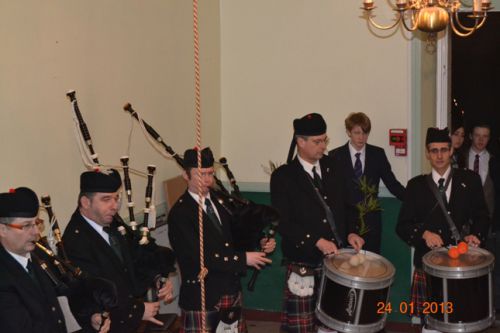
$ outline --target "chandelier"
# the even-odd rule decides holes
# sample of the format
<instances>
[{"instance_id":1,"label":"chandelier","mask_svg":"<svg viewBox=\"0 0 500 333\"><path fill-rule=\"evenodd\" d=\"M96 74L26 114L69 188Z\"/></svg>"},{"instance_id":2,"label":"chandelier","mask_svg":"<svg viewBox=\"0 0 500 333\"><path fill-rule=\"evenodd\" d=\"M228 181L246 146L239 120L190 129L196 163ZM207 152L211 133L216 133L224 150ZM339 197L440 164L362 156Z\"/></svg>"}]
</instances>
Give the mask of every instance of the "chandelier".
<instances>
[{"instance_id":1,"label":"chandelier","mask_svg":"<svg viewBox=\"0 0 500 333\"><path fill-rule=\"evenodd\" d=\"M454 33L462 37L466 37L471 35L484 24L488 11L492 9L491 4L491 0L473 0L472 7L472 13L467 16L473 20L474 25L467 26L460 22L458 13L463 0L396 0L394 8L396 12L395 22L386 26L378 24L374 21L373 10L376 8L373 0L363 0L363 9L369 23L374 27L383 30L389 30L401 24L406 30L411 31L419 30L430 34L430 38L435 38L437 32L444 30L449 24Z\"/></svg>"}]
</instances>

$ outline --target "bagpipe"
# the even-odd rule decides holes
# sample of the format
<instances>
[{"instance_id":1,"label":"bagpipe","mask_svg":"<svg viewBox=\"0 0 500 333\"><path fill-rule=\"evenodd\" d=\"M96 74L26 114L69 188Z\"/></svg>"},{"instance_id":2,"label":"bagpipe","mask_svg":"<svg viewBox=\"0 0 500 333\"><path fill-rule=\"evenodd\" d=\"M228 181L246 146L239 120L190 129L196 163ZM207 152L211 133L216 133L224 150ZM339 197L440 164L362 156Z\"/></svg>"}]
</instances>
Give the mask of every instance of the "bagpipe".
<instances>
[{"instance_id":1,"label":"bagpipe","mask_svg":"<svg viewBox=\"0 0 500 333\"><path fill-rule=\"evenodd\" d=\"M274 237L276 228L279 221L279 215L276 210L267 205L259 204L247 199L242 196L236 181L234 175L229 168L226 158L222 157L218 163L224 170L232 188L231 192L227 190L220 179L214 174L215 186L210 191L212 196L216 199L233 218L233 222L231 226L235 249L242 251L251 251L257 248L260 240L264 237L269 239ZM150 144L164 156L168 158L173 158L182 169L184 165L182 157L172 149L152 126L142 119L129 102L122 108L129 113L132 117L138 121L143 132ZM259 271L255 270L248 286L249 290L253 290L254 285ZM166 151L164 152L159 149L158 145Z\"/></svg>"},{"instance_id":2,"label":"bagpipe","mask_svg":"<svg viewBox=\"0 0 500 333\"><path fill-rule=\"evenodd\" d=\"M105 319L109 317L110 311L117 306L117 292L116 287L113 282L103 278L95 277L89 275L76 266L71 263L65 251L58 222L53 210L50 196L44 194L41 199L42 206L48 215L50 226L47 238L41 238L35 243L36 249L32 252L32 256L53 283L58 294L70 297L70 303L72 298L78 299L83 305L80 310L86 311L84 305L88 305L87 309L91 309L97 306L101 314L103 324ZM56 273L52 270L51 266L56 268ZM79 317L81 313L75 315ZM86 315L90 316L91 312Z\"/></svg>"},{"instance_id":3,"label":"bagpipe","mask_svg":"<svg viewBox=\"0 0 500 333\"><path fill-rule=\"evenodd\" d=\"M116 213L115 220L118 225L118 230L132 248L134 266L138 274L146 280L154 280L148 288L153 295L157 294L157 289L161 288L159 281L165 281L169 274L175 271L175 257L171 249L157 245L155 239L151 236L150 231L156 227L156 213L153 201L154 174L156 169L154 165L149 165L146 173L130 168L129 163L129 156L124 156L120 158L121 166L107 166L100 164L97 153L95 151L89 130L84 120L77 101L75 91L70 91L66 94L71 102L75 117L74 120L77 133L77 140L82 158L83 162L88 169L97 169L103 167L111 167L123 170L123 182L129 217L129 225ZM134 204L132 192L131 173L147 178L147 182L145 198L144 218L142 224L137 223L134 212Z\"/></svg>"},{"instance_id":4,"label":"bagpipe","mask_svg":"<svg viewBox=\"0 0 500 333\"><path fill-rule=\"evenodd\" d=\"M97 307L102 317L102 324L106 318L108 318L111 310L117 306L117 292L115 284L107 279L91 276L82 271L79 267L74 266L71 262L59 256L51 250L46 242L42 238L35 243L36 247L31 256L35 262L39 265L54 285L57 294L61 295L68 296L70 300L77 299L82 306L77 310L76 317L84 316L89 317L93 314L95 308ZM56 267L56 273L51 267ZM84 325L87 323L80 323Z\"/></svg>"}]
</instances>

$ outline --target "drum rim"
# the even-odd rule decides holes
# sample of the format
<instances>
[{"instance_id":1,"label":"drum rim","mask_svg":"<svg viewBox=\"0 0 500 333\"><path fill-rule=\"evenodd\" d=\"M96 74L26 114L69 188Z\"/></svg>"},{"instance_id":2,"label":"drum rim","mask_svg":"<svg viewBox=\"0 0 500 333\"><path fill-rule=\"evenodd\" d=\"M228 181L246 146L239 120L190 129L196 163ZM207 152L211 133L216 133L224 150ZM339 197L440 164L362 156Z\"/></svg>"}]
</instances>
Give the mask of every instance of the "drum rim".
<instances>
[{"instance_id":1,"label":"drum rim","mask_svg":"<svg viewBox=\"0 0 500 333\"><path fill-rule=\"evenodd\" d=\"M383 278L377 277L378 278L368 277L360 277L351 275L343 272L337 269L333 270L328 269L327 261L331 258L325 258L323 262L324 270L326 274L330 273L338 276L344 279L352 280L356 282L365 283L378 283L387 282L389 286L393 282L396 271L394 266L389 260L382 256L376 253L369 251L363 250L365 254L368 254L373 256L385 263L389 268L390 272L387 276ZM338 254L351 253L356 253L355 249L349 249L345 248L339 250Z\"/></svg>"},{"instance_id":2,"label":"drum rim","mask_svg":"<svg viewBox=\"0 0 500 333\"><path fill-rule=\"evenodd\" d=\"M320 322L329 327L333 329L341 331L347 333L369 333L382 330L385 327L387 319L387 314L384 314L382 318L374 323L366 324L353 324L344 322L334 318L325 313L318 303L316 307L315 312L316 316Z\"/></svg>"},{"instance_id":3,"label":"drum rim","mask_svg":"<svg viewBox=\"0 0 500 333\"><path fill-rule=\"evenodd\" d=\"M434 275L438 275L439 277L450 278L454 278L457 274L461 277L466 278L469 274L472 277L476 277L480 276L485 275L492 271L494 263L494 257L492 253L484 249L480 248L473 248L472 247L473 251L477 251L484 255L488 256L487 260L483 263L479 265L462 267L455 267L436 265L428 261L430 261L429 257L435 252L443 252L447 251L446 248L441 248L437 249L434 249L426 253L422 258L422 265L425 272ZM445 275L449 273L449 276Z\"/></svg>"},{"instance_id":4,"label":"drum rim","mask_svg":"<svg viewBox=\"0 0 500 333\"><path fill-rule=\"evenodd\" d=\"M425 319L426 323L433 329L454 333L468 332L476 332L481 331L491 326L495 321L495 314L488 316L481 320L473 322L457 323L447 323L430 316L426 316Z\"/></svg>"}]
</instances>

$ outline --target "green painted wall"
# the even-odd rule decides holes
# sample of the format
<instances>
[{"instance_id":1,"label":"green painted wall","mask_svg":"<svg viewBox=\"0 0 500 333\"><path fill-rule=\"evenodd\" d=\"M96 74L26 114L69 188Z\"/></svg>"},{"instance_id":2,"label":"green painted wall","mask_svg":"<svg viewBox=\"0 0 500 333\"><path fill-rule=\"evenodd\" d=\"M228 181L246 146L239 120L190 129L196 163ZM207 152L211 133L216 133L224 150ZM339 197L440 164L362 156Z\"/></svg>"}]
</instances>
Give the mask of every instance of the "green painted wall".
<instances>
[{"instance_id":1,"label":"green painted wall","mask_svg":"<svg viewBox=\"0 0 500 333\"><path fill-rule=\"evenodd\" d=\"M384 227L382 239L382 255L394 264L396 271L396 277L390 293L390 299L393 310L398 310L400 302L409 302L411 275L411 255L409 247L396 236L394 231L400 206L400 202L396 199L392 198L381 198L381 205L383 209L383 215ZM280 246L280 238L278 234L277 239L277 250L271 255L274 264L262 270L260 274L255 287L255 291L249 292L246 288L247 283L250 278L252 271L249 271L247 275L242 281L244 288L244 303L246 308L276 312L280 312L283 294L283 290L285 277L285 267L281 265L282 257ZM245 197L258 203L266 204L270 203L270 193L245 192ZM393 311L388 317L388 321L409 322L409 317Z\"/></svg>"}]
</instances>

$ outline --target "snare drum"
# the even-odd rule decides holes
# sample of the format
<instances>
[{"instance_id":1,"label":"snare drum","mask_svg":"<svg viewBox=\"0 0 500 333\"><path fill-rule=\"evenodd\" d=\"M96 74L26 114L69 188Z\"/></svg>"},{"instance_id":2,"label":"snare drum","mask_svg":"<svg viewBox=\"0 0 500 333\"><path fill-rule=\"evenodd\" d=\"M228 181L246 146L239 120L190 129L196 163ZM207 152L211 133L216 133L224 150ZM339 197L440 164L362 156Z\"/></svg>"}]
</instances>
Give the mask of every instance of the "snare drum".
<instances>
[{"instance_id":1,"label":"snare drum","mask_svg":"<svg viewBox=\"0 0 500 333\"><path fill-rule=\"evenodd\" d=\"M385 325L386 313L377 313L377 303L382 302L387 303L390 286L394 280L395 270L393 265L385 258L377 254L367 251L362 251L363 259L352 249L342 249L335 256L325 259L323 273L316 310L317 317L323 324L333 329L343 332L369 333L381 331Z\"/></svg>"},{"instance_id":2,"label":"snare drum","mask_svg":"<svg viewBox=\"0 0 500 333\"><path fill-rule=\"evenodd\" d=\"M494 256L486 250L478 248L469 248L468 252L453 260L448 256L446 247L429 251L423 258L423 268L426 274L428 311L426 311L426 322L432 329L448 332L475 332L483 330L489 327L494 323L495 315L493 304L493 285L492 274L494 263Z\"/></svg>"}]
</instances>

